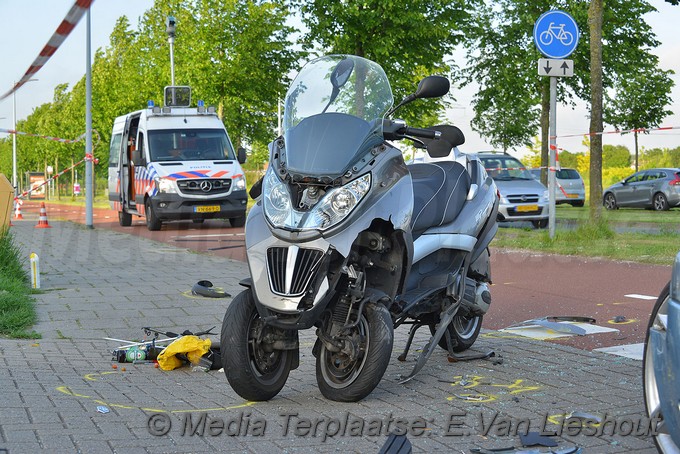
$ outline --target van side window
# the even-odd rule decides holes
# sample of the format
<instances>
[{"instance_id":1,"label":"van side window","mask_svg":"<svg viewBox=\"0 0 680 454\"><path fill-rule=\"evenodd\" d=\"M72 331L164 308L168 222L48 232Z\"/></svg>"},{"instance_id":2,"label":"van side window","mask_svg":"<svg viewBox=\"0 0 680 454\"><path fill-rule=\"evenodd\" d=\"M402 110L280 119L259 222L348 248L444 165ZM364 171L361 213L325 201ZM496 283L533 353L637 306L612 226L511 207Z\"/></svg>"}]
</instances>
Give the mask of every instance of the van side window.
<instances>
[{"instance_id":1,"label":"van side window","mask_svg":"<svg viewBox=\"0 0 680 454\"><path fill-rule=\"evenodd\" d=\"M109 163L109 167L117 167L119 162L120 148L121 146L122 134L119 133L112 136L110 148Z\"/></svg>"}]
</instances>

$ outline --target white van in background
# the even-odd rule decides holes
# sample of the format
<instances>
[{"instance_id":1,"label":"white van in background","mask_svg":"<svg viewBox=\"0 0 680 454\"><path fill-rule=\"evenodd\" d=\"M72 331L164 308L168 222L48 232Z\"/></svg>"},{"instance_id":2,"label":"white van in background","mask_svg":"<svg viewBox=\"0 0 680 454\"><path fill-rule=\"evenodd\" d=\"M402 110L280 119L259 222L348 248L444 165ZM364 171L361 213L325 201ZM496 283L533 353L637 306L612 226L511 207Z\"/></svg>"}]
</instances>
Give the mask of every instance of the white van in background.
<instances>
[{"instance_id":1,"label":"white van in background","mask_svg":"<svg viewBox=\"0 0 680 454\"><path fill-rule=\"evenodd\" d=\"M200 100L198 107L190 108L190 87L165 87L165 106L161 108L150 102L147 109L129 113L115 119L111 138L108 181L110 205L118 211L120 226L131 226L132 216L145 216L148 230L160 230L163 221L190 219L197 223L210 218L228 218L232 226L241 227L245 223L247 200L245 176L240 164L246 161L245 150L241 148L236 154L223 123L217 116L213 107L205 108Z\"/></svg>"}]
</instances>

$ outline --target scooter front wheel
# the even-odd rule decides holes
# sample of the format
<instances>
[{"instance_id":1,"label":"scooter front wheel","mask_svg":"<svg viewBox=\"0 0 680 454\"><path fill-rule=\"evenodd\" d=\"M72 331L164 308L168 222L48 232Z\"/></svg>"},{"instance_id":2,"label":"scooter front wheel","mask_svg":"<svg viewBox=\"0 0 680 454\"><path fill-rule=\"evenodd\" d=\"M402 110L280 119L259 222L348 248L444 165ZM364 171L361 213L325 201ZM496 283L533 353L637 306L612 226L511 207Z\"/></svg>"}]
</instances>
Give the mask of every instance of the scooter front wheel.
<instances>
[{"instance_id":1,"label":"scooter front wheel","mask_svg":"<svg viewBox=\"0 0 680 454\"><path fill-rule=\"evenodd\" d=\"M277 350L265 349L261 341L268 328L261 319L257 311L253 298L252 291L248 289L237 295L228 307L224 317L221 333L221 349L225 374L231 386L237 394L248 401L264 401L269 400L278 394L285 384L291 368L294 352L290 350Z\"/></svg>"},{"instance_id":2,"label":"scooter front wheel","mask_svg":"<svg viewBox=\"0 0 680 454\"><path fill-rule=\"evenodd\" d=\"M457 315L452 320L447 329L454 344L453 349L454 352L462 352L468 349L473 345L477 338L481 328L483 316L469 316ZM445 334L439 341L438 345L443 349L449 351ZM434 334L436 330L436 324L429 324L431 334Z\"/></svg>"},{"instance_id":3,"label":"scooter front wheel","mask_svg":"<svg viewBox=\"0 0 680 454\"><path fill-rule=\"evenodd\" d=\"M316 359L316 378L321 393L330 400L342 402L356 402L370 394L380 381L389 363L392 351L394 337L392 320L388 311L384 305L368 303L365 307L357 325L347 337L351 342L355 342L359 350L353 355L348 355L346 351L333 352L329 350L322 344Z\"/></svg>"}]
</instances>

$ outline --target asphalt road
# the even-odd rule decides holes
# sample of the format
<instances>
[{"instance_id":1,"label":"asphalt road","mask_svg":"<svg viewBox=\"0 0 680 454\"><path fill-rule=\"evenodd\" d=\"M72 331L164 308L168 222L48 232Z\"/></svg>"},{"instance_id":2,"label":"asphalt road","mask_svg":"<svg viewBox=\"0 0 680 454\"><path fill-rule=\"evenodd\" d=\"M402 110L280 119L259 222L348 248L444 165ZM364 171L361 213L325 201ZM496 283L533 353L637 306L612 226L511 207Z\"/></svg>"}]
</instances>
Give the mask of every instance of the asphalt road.
<instances>
[{"instance_id":1,"label":"asphalt road","mask_svg":"<svg viewBox=\"0 0 680 454\"><path fill-rule=\"evenodd\" d=\"M589 350L596 348L643 342L650 313L656 297L670 278L671 267L623 262L492 249L492 306L484 321L483 328L496 330L531 319L556 316L581 316L594 318L598 325L614 328L619 331L579 337L571 337L552 341ZM119 227L116 211L95 208L93 219L94 227L114 230L193 250L238 260L245 261L244 228L232 228L227 220L209 220L200 225L189 222L177 222L164 224L161 231L155 232L148 231L142 218L134 218L132 227ZM47 204L48 219L64 219L85 224L85 208L63 205ZM25 219L38 219L39 203L28 200L21 209Z\"/></svg>"}]
</instances>

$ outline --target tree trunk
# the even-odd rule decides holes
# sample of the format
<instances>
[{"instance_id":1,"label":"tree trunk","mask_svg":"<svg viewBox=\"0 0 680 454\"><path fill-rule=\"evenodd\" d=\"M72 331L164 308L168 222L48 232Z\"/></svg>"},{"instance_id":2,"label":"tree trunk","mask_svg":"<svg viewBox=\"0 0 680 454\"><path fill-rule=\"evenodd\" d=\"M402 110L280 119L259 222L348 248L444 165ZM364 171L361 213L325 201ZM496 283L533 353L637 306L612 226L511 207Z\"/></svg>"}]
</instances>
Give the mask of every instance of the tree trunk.
<instances>
[{"instance_id":1,"label":"tree trunk","mask_svg":"<svg viewBox=\"0 0 680 454\"><path fill-rule=\"evenodd\" d=\"M590 221L596 221L601 218L602 210L602 143L603 119L602 44L603 0L591 0L588 12L588 21L590 34L591 86L591 95L590 150Z\"/></svg>"},{"instance_id":2,"label":"tree trunk","mask_svg":"<svg viewBox=\"0 0 680 454\"><path fill-rule=\"evenodd\" d=\"M541 116L540 120L541 132L541 181L547 188L548 181L549 153L549 143L550 107L550 86L547 82L549 78L542 78L541 91Z\"/></svg>"}]
</instances>

